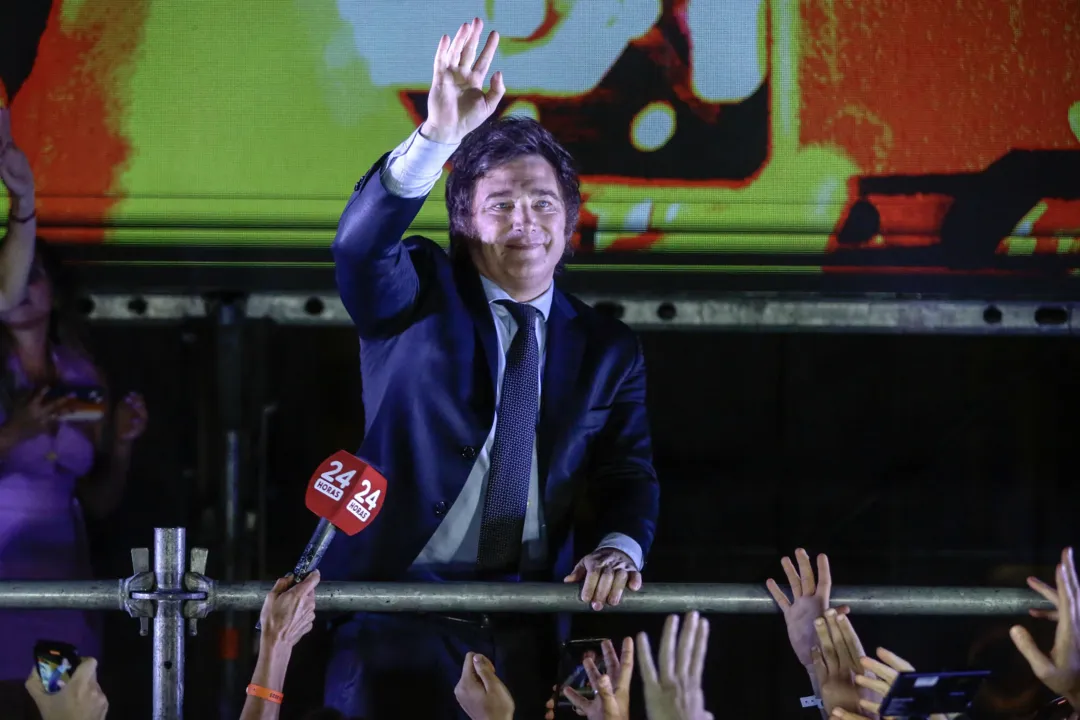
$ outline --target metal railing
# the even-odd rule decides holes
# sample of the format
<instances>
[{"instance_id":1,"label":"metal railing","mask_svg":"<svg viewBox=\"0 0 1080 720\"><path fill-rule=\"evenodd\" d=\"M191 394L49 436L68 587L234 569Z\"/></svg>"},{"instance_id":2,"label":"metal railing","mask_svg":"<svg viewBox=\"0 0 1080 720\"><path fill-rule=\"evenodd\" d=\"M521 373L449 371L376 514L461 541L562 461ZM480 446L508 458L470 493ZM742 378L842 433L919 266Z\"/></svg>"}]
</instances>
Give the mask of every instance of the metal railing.
<instances>
[{"instance_id":1,"label":"metal railing","mask_svg":"<svg viewBox=\"0 0 1080 720\"><path fill-rule=\"evenodd\" d=\"M153 563L147 548L132 549L133 576L113 581L0 581L0 609L124 610L140 621L140 634L147 635L152 623L153 683L153 720L179 720L183 717L185 634L196 635L198 620L215 611L259 611L273 583L267 582L220 583L206 576L207 550L194 547L188 555L184 528L155 529ZM551 583L447 583L443 584L323 582L315 592L319 611L427 612L584 612L576 586ZM832 602L849 605L854 613L884 615L1026 615L1029 608L1051 608L1050 604L1030 590L1009 588L932 587L873 587L836 587ZM693 609L711 613L748 614L776 613L778 609L762 584L648 584L639 592L625 594L620 605L603 612L640 613L678 613Z\"/></svg>"}]
</instances>

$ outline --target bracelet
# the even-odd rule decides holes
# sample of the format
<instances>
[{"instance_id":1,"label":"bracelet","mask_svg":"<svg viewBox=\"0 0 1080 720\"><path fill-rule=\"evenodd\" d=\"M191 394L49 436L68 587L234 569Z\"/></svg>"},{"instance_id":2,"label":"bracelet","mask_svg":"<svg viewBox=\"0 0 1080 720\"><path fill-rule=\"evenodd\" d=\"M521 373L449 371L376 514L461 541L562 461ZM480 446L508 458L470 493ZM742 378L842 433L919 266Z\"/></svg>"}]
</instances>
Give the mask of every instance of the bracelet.
<instances>
[{"instance_id":1,"label":"bracelet","mask_svg":"<svg viewBox=\"0 0 1080 720\"><path fill-rule=\"evenodd\" d=\"M248 684L246 691L247 695L263 699L276 704L282 704L283 698L283 693L276 691L254 684Z\"/></svg>"},{"instance_id":2,"label":"bracelet","mask_svg":"<svg viewBox=\"0 0 1080 720\"><path fill-rule=\"evenodd\" d=\"M36 209L27 216L22 218L13 216L14 215L9 216L9 222L22 224L27 223L36 218Z\"/></svg>"}]
</instances>

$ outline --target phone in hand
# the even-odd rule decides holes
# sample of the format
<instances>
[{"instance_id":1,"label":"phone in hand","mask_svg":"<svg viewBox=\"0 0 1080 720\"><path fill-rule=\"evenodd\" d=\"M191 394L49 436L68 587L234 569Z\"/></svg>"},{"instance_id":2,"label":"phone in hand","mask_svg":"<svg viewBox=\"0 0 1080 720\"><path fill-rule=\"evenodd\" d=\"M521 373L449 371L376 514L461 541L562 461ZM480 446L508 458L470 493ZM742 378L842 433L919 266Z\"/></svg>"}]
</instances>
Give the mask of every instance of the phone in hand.
<instances>
[{"instance_id":1,"label":"phone in hand","mask_svg":"<svg viewBox=\"0 0 1080 720\"><path fill-rule=\"evenodd\" d=\"M34 662L45 692L51 694L57 693L70 682L72 676L81 660L75 647L66 643L47 640L40 640L35 644L34 653Z\"/></svg>"},{"instance_id":2,"label":"phone in hand","mask_svg":"<svg viewBox=\"0 0 1080 720\"><path fill-rule=\"evenodd\" d=\"M93 421L101 419L105 413L105 393L104 388L97 386L78 386L61 384L51 387L46 393L45 398L46 402L57 400L63 398L70 398L68 409L60 415L59 419L70 422Z\"/></svg>"},{"instance_id":3,"label":"phone in hand","mask_svg":"<svg viewBox=\"0 0 1080 720\"><path fill-rule=\"evenodd\" d=\"M900 673L881 703L880 717L915 718L926 718L934 714L953 714L967 711L984 679L990 675L990 671L955 671L934 673L924 672L910 672Z\"/></svg>"},{"instance_id":4,"label":"phone in hand","mask_svg":"<svg viewBox=\"0 0 1080 720\"><path fill-rule=\"evenodd\" d=\"M565 642L562 649L557 677L565 678L557 688L556 702L559 707L569 708L573 707L563 693L564 688L569 687L588 699L595 697L596 689L591 686L583 664L584 657L590 653L601 675L606 673L606 664L604 660L602 648L603 639L579 639Z\"/></svg>"}]
</instances>

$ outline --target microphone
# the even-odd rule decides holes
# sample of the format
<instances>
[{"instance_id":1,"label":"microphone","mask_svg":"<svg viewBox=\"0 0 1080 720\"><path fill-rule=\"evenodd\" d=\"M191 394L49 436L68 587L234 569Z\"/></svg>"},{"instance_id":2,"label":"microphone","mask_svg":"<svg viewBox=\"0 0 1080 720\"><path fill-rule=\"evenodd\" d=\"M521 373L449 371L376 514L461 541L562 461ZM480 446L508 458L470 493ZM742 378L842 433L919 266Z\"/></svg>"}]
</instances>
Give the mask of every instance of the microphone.
<instances>
[{"instance_id":1,"label":"microphone","mask_svg":"<svg viewBox=\"0 0 1080 720\"><path fill-rule=\"evenodd\" d=\"M322 462L310 478L305 498L306 507L321 519L293 570L293 583L299 583L316 569L338 531L353 536L369 526L382 508L387 488L387 480L374 468L350 453L340 450ZM257 623L256 630L261 630L261 624Z\"/></svg>"}]
</instances>

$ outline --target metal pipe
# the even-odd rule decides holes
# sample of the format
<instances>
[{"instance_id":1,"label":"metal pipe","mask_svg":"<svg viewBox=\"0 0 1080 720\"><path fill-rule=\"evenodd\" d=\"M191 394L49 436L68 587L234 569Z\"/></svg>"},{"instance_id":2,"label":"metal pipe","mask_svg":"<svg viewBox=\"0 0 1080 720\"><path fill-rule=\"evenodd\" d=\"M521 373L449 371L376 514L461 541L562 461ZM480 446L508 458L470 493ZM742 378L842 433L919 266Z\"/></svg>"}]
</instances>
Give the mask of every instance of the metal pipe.
<instances>
[{"instance_id":1,"label":"metal pipe","mask_svg":"<svg viewBox=\"0 0 1080 720\"><path fill-rule=\"evenodd\" d=\"M123 582L118 580L72 581L16 581L0 582L0 609L61 609L84 610L117 610L124 608Z\"/></svg>"},{"instance_id":2,"label":"metal pipe","mask_svg":"<svg viewBox=\"0 0 1080 720\"><path fill-rule=\"evenodd\" d=\"M217 316L217 362L219 407L222 427L224 431L224 472L222 514L223 535L222 544L223 580L230 583L248 575L240 572L240 542L242 429L244 410L244 327L241 299L224 297L220 301ZM239 673L237 652L245 645L232 610L226 610L223 615L221 628L223 643L219 716L224 720L236 717L239 713L237 702Z\"/></svg>"},{"instance_id":3,"label":"metal pipe","mask_svg":"<svg viewBox=\"0 0 1080 720\"><path fill-rule=\"evenodd\" d=\"M321 611L443 612L587 612L587 607L579 600L577 586L548 583L500 583L378 584L322 582L317 591L317 608ZM1009 588L914 587L839 587L833 591L833 603L850 605L853 613L868 615L1026 615L1028 608L1050 608L1050 604L1030 590ZM778 612L777 607L763 585L741 584L647 584L642 591L625 593L619 606L604 610L631 613L670 613L696 609L704 612L734 614L761 614ZM213 609L254 610L260 608L271 585L263 581L215 586L211 600Z\"/></svg>"},{"instance_id":4,"label":"metal pipe","mask_svg":"<svg viewBox=\"0 0 1080 720\"><path fill-rule=\"evenodd\" d=\"M156 611L153 620L153 699L152 716L154 720L180 720L183 716L184 678L185 621L182 615L182 603L179 597L175 600L163 599L154 600ZM184 528L156 528L155 533L153 572L155 576L156 594L166 596L170 593L182 594L182 580L186 565L186 538Z\"/></svg>"}]
</instances>

